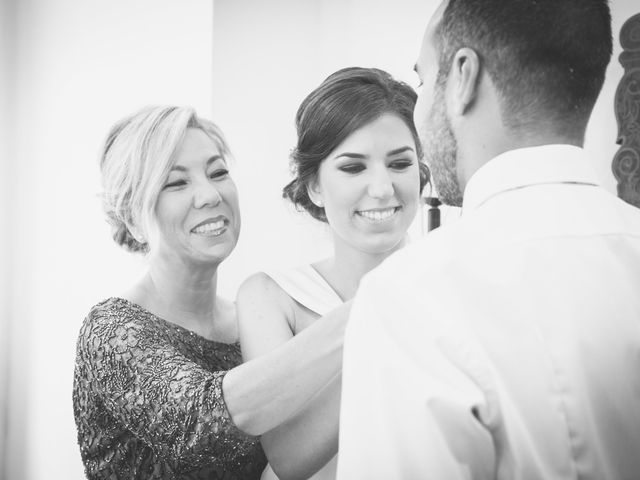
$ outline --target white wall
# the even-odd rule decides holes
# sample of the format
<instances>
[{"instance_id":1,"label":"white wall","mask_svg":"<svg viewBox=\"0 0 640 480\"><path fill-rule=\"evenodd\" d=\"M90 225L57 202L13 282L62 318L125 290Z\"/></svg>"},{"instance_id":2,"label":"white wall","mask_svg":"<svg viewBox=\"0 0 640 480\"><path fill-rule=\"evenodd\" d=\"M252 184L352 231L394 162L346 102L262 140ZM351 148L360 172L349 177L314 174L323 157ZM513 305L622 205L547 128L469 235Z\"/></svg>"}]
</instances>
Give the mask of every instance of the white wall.
<instances>
[{"instance_id":1,"label":"white wall","mask_svg":"<svg viewBox=\"0 0 640 480\"><path fill-rule=\"evenodd\" d=\"M12 20L16 37L11 43L18 65L8 74L18 87L16 101L9 117L17 132L11 143L14 154L4 159L1 177L13 185L12 197L3 210L11 216L8 232L15 247L11 256L11 292L14 298L9 314L11 325L11 417L5 478L12 480L31 479L83 479L72 411L71 396L76 337L80 324L91 305L108 296L121 292L139 273L141 263L111 243L107 224L103 220L97 195L99 188L97 153L109 126L120 117L144 105L154 103L190 104L209 117L211 101L212 35L213 7L211 1L134 0L118 1L78 0L20 0Z\"/></svg>"}]
</instances>

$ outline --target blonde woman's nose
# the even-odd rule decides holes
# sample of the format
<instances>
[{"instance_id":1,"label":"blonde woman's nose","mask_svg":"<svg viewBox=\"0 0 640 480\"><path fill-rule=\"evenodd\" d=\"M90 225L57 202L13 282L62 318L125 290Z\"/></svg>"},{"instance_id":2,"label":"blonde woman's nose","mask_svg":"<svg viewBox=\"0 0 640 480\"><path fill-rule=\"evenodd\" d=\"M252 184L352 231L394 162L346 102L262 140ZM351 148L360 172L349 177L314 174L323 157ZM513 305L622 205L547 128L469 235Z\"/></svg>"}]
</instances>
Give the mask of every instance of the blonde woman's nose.
<instances>
[{"instance_id":1,"label":"blonde woman's nose","mask_svg":"<svg viewBox=\"0 0 640 480\"><path fill-rule=\"evenodd\" d=\"M194 208L214 207L221 203L222 197L217 187L210 182L204 182L199 184L195 185L194 200Z\"/></svg>"}]
</instances>

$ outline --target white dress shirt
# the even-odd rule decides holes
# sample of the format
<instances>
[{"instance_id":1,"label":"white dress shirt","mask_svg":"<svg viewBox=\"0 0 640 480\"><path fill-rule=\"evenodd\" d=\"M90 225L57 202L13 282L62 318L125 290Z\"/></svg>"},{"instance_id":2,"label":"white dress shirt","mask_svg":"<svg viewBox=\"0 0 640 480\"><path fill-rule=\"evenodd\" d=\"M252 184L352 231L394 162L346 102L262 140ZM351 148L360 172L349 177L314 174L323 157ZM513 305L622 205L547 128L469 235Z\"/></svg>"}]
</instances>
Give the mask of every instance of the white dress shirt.
<instances>
[{"instance_id":1,"label":"white dress shirt","mask_svg":"<svg viewBox=\"0 0 640 480\"><path fill-rule=\"evenodd\" d=\"M566 145L549 145L506 152L490 161L475 173L466 187L461 220L436 230L394 255L364 278L354 303L345 338L338 480L415 479L579 479L583 480L640 479L640 211L599 187L582 149Z\"/></svg>"}]
</instances>

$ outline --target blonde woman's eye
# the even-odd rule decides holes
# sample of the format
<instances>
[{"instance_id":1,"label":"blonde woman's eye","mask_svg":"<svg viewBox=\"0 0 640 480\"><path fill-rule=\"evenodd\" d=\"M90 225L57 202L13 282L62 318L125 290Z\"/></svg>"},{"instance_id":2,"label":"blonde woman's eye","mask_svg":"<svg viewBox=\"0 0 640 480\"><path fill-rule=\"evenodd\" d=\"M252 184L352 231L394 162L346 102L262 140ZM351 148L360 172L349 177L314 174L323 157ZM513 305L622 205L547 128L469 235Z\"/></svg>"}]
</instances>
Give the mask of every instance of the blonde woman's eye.
<instances>
[{"instance_id":1,"label":"blonde woman's eye","mask_svg":"<svg viewBox=\"0 0 640 480\"><path fill-rule=\"evenodd\" d=\"M186 185L186 181L182 180L175 180L177 181L170 182L164 185L163 190L172 188L179 187Z\"/></svg>"},{"instance_id":2,"label":"blonde woman's eye","mask_svg":"<svg viewBox=\"0 0 640 480\"><path fill-rule=\"evenodd\" d=\"M229 173L229 171L225 169L219 169L214 171L208 176L212 179L218 179L227 176Z\"/></svg>"}]
</instances>

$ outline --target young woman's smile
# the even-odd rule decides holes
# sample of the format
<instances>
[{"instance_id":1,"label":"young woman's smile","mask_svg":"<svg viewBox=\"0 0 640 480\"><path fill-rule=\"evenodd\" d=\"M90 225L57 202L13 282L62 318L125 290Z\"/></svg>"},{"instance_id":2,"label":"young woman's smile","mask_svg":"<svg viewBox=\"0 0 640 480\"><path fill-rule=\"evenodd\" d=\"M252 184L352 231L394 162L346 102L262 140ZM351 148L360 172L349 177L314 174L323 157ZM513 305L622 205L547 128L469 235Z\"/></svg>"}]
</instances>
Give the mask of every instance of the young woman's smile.
<instances>
[{"instance_id":1,"label":"young woman's smile","mask_svg":"<svg viewBox=\"0 0 640 480\"><path fill-rule=\"evenodd\" d=\"M394 249L402 244L408 228L416 215L419 199L419 170L415 142L410 130L401 118L392 114L385 114L370 123L353 132L321 164L316 183L309 188L310 196L316 205L323 206L329 223L337 240L348 243L357 249L372 253L383 253Z\"/></svg>"}]
</instances>

